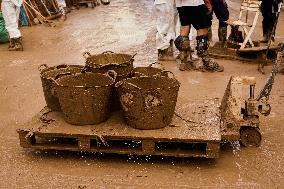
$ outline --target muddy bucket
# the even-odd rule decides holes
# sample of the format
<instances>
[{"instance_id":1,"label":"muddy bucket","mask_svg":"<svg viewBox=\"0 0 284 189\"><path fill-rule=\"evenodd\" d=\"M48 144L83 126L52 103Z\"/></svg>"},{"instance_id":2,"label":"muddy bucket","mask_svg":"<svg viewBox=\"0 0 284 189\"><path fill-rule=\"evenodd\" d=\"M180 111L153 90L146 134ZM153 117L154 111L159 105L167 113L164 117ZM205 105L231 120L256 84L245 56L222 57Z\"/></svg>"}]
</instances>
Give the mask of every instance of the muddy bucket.
<instances>
[{"instance_id":1,"label":"muddy bucket","mask_svg":"<svg viewBox=\"0 0 284 189\"><path fill-rule=\"evenodd\" d=\"M134 128L141 129L157 129L165 127L170 124L173 117L177 99L180 83L173 77L167 77L159 75L156 75L152 77L147 77L143 76L139 77L135 77L128 79L123 80L119 82L115 85L119 95L121 104L126 122L130 126Z\"/></svg>"},{"instance_id":2,"label":"muddy bucket","mask_svg":"<svg viewBox=\"0 0 284 189\"><path fill-rule=\"evenodd\" d=\"M158 74L162 74L163 76L167 76L167 73L165 72L163 72L165 68L164 67L161 63L155 62L153 64L152 62L149 66L145 67L135 67L132 72L133 73L132 76L134 77L147 76L151 77ZM158 68L152 66L156 65L159 64L161 67L162 68Z\"/></svg>"},{"instance_id":3,"label":"muddy bucket","mask_svg":"<svg viewBox=\"0 0 284 189\"><path fill-rule=\"evenodd\" d=\"M55 81L56 83L56 88L55 93L59 100L64 117L65 121L71 124L77 125L81 125L96 124L105 121L109 116L109 106L111 94L113 90L115 81L115 74L109 74L114 72L108 72L108 74L92 73L81 73L73 75L64 76Z\"/></svg>"},{"instance_id":4,"label":"muddy bucket","mask_svg":"<svg viewBox=\"0 0 284 189\"><path fill-rule=\"evenodd\" d=\"M43 64L39 66L40 76L42 82L42 86L46 103L49 108L54 111L61 111L61 109L58 98L57 97L53 95L52 89L54 89L55 85L54 80L58 79L62 74L71 73L71 74L80 73L83 68L83 66L77 65L60 65L52 67L49 67L45 64Z\"/></svg>"},{"instance_id":5,"label":"muddy bucket","mask_svg":"<svg viewBox=\"0 0 284 189\"><path fill-rule=\"evenodd\" d=\"M115 53L110 51L107 51L100 54L92 55L88 52L83 53L84 58L85 56L86 62L86 66L84 67L84 71L87 71L95 73L105 73L109 71L107 70L113 70L117 73L116 82L117 82L123 79L130 78L132 75L134 57L136 54L132 55L128 54ZM111 99L111 111L116 111L121 109L118 96L115 90L113 93Z\"/></svg>"},{"instance_id":6,"label":"muddy bucket","mask_svg":"<svg viewBox=\"0 0 284 189\"><path fill-rule=\"evenodd\" d=\"M89 71L96 73L105 73L109 70L114 70L117 74L117 79L123 79L128 76L132 72L133 68L134 57L136 54L132 55L128 54L116 53L109 51L107 51L100 54L92 55L88 52L84 52L83 55L85 57L86 61L86 68Z\"/></svg>"}]
</instances>

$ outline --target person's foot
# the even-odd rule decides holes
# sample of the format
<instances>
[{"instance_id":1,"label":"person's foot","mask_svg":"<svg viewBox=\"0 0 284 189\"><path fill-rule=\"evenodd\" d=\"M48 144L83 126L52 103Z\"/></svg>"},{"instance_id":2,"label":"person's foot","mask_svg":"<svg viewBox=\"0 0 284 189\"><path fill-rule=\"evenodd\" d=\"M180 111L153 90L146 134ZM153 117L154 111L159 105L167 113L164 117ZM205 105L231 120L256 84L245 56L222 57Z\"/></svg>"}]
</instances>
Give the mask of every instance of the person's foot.
<instances>
[{"instance_id":1,"label":"person's foot","mask_svg":"<svg viewBox=\"0 0 284 189\"><path fill-rule=\"evenodd\" d=\"M269 38L268 34L264 34L262 39L259 41L262 43L268 43Z\"/></svg>"},{"instance_id":2,"label":"person's foot","mask_svg":"<svg viewBox=\"0 0 284 189\"><path fill-rule=\"evenodd\" d=\"M110 0L101 0L101 2L103 5L107 5L110 4Z\"/></svg>"},{"instance_id":3,"label":"person's foot","mask_svg":"<svg viewBox=\"0 0 284 189\"><path fill-rule=\"evenodd\" d=\"M9 46L9 51L23 51L22 40L22 38L20 37L18 38L13 38L14 44L14 46L10 47Z\"/></svg>"},{"instance_id":4,"label":"person's foot","mask_svg":"<svg viewBox=\"0 0 284 189\"><path fill-rule=\"evenodd\" d=\"M213 72L222 72L224 71L224 67L220 65L211 59L206 59L208 60L203 60L203 67L204 71Z\"/></svg>"},{"instance_id":5,"label":"person's foot","mask_svg":"<svg viewBox=\"0 0 284 189\"><path fill-rule=\"evenodd\" d=\"M15 45L14 38L11 38L10 41L8 49L10 50L10 49L14 48Z\"/></svg>"}]
</instances>

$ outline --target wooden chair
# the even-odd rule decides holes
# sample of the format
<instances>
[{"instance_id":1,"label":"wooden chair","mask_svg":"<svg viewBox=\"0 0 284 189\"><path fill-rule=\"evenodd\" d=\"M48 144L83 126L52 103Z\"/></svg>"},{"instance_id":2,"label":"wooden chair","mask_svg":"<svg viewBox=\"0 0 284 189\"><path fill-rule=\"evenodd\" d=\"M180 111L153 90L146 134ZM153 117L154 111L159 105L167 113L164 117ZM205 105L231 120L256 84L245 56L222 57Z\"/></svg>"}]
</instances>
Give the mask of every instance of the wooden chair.
<instances>
[{"instance_id":1,"label":"wooden chair","mask_svg":"<svg viewBox=\"0 0 284 189\"><path fill-rule=\"evenodd\" d=\"M234 21L228 20L226 23L231 26L240 27L243 29L244 33L244 41L241 43L237 43L240 45L240 49L242 49L246 47L247 43L248 43L252 46L250 47L254 47L254 43L252 41L251 37L254 31L255 27L257 23L260 12L261 1L255 0L243 0L243 1L241 4L240 13L238 18L239 19ZM254 16L252 23L249 23L248 15L250 14L251 12Z\"/></svg>"}]
</instances>

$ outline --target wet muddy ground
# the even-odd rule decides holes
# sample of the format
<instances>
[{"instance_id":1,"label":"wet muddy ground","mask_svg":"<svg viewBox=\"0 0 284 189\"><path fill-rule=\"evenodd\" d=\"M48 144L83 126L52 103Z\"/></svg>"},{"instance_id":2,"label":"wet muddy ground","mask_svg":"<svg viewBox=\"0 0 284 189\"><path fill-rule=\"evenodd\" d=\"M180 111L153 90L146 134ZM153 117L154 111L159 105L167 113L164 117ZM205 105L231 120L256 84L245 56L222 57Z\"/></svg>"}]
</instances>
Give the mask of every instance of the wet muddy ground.
<instances>
[{"instance_id":1,"label":"wet muddy ground","mask_svg":"<svg viewBox=\"0 0 284 189\"><path fill-rule=\"evenodd\" d=\"M84 64L83 52L100 53L107 50L131 53L138 53L135 59L135 65L147 65L156 60L155 37L155 26L153 0L142 0L138 1L126 0L115 0L108 6L101 6L94 9L84 8L70 12L67 22L61 23L56 23L56 27L37 26L22 28L25 52L7 52L8 44L0 45L0 117L1 121L0 130L0 188L282 188L284 181L284 144L283 126L284 120L284 75L278 75L271 96L272 111L269 117L261 118L261 128L263 135L262 145L258 148L248 148L240 147L239 143L221 145L222 149L219 160L209 160L196 158L184 159L153 157L143 157L60 152L37 152L21 148L16 130L42 109L45 104L39 75L38 66L44 63L49 65L66 64ZM244 75L257 77L257 90L261 87L267 78L270 67L266 67L267 75L260 75L256 70L256 64L249 64L236 61L218 60L226 68L224 73L180 72L172 61L164 63L167 68L174 72L182 84L180 92L192 99L221 98L231 75ZM284 40L284 16L280 15L280 22L277 32L277 40ZM239 5L238 0L228 1L232 17L236 16ZM261 36L261 21L259 21L256 32L253 36L255 40ZM213 27L214 32L217 28L217 24L215 20ZM214 39L218 39L215 34Z\"/></svg>"}]
</instances>

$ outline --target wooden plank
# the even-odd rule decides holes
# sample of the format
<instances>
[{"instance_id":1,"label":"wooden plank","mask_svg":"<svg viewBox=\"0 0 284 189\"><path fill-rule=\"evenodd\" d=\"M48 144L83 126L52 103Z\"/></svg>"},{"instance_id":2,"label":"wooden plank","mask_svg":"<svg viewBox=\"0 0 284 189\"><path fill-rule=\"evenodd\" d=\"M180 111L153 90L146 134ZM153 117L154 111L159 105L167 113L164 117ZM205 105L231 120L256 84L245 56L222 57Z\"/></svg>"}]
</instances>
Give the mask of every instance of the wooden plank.
<instances>
[{"instance_id":1,"label":"wooden plank","mask_svg":"<svg viewBox=\"0 0 284 189\"><path fill-rule=\"evenodd\" d=\"M155 151L155 142L151 140L143 140L142 143L142 148L143 152L147 153L151 153Z\"/></svg>"},{"instance_id":2,"label":"wooden plank","mask_svg":"<svg viewBox=\"0 0 284 189\"><path fill-rule=\"evenodd\" d=\"M258 52L265 51L267 50L267 46L260 46L258 47L252 47L240 49L237 51L242 52ZM269 50L277 50L279 47L275 45L271 46L270 46Z\"/></svg>"},{"instance_id":3,"label":"wooden plank","mask_svg":"<svg viewBox=\"0 0 284 189\"><path fill-rule=\"evenodd\" d=\"M220 147L220 143L208 143L206 149L206 154L208 158L218 158L219 156Z\"/></svg>"},{"instance_id":4,"label":"wooden plank","mask_svg":"<svg viewBox=\"0 0 284 189\"><path fill-rule=\"evenodd\" d=\"M25 147L23 148L27 148L31 147L34 141L34 136L28 136L29 132L29 131L22 130L18 130L19 137L20 141L20 146Z\"/></svg>"},{"instance_id":5,"label":"wooden plank","mask_svg":"<svg viewBox=\"0 0 284 189\"><path fill-rule=\"evenodd\" d=\"M86 151L90 149L90 138L85 136L84 137L80 137L78 141L79 148L82 150L86 150Z\"/></svg>"},{"instance_id":6,"label":"wooden plank","mask_svg":"<svg viewBox=\"0 0 284 189\"><path fill-rule=\"evenodd\" d=\"M218 158L219 150L220 150L219 146L219 142L197 143L182 143L168 140L167 144L175 145L174 147L166 148L156 148L156 145L161 141L148 141L146 140L142 141L142 148L138 147L134 148L130 146L123 146L125 147L113 145L106 146L102 145L96 146L90 146L90 138L87 137L83 138L78 137L78 144L58 143L52 143L47 142L45 143L41 141L40 143L34 142L28 145L22 145L22 147L35 149L38 150L57 150L80 151L90 152L107 153L127 154L146 155L158 155L162 156L185 157L199 157L214 158ZM29 135L27 141L23 136L23 132L19 132L20 138L20 143L25 144L25 142L30 140L29 137L33 137ZM187 148L187 146L195 146L200 144L205 147L195 148ZM60 137L56 136L57 138L61 139L65 139L68 137L64 136ZM40 137L46 138L50 138L50 136L41 136ZM35 135L37 139L39 136ZM74 136L70 136L71 139Z\"/></svg>"}]
</instances>

